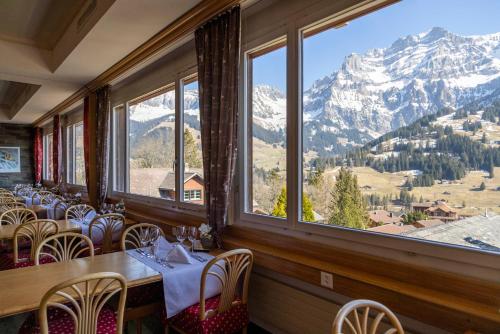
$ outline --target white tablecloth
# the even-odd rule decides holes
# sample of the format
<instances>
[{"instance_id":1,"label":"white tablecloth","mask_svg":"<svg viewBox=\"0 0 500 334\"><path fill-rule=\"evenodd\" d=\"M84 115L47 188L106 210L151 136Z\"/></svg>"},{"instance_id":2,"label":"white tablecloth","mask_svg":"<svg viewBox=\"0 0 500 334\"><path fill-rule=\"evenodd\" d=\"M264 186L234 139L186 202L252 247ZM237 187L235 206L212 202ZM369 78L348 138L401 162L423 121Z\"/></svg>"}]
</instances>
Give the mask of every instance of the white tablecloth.
<instances>
[{"instance_id":1,"label":"white tablecloth","mask_svg":"<svg viewBox=\"0 0 500 334\"><path fill-rule=\"evenodd\" d=\"M73 219L69 220L73 223L77 224L81 226L82 234L90 237L89 229L89 225L96 214L95 212L90 212L86 217L84 221ZM94 245L102 243L103 237L102 232L100 228L94 227L92 233L93 231L92 239L91 239ZM122 232L119 228L113 231L112 238L113 242L116 242L120 240Z\"/></svg>"},{"instance_id":2,"label":"white tablecloth","mask_svg":"<svg viewBox=\"0 0 500 334\"><path fill-rule=\"evenodd\" d=\"M201 276L203 269L208 262L201 262L195 259L193 264L184 264L171 262L174 268L169 268L156 263L154 259L146 257L140 254L135 250L128 250L128 254L142 262L162 274L165 301L167 313L167 318L174 316L183 310L192 305L199 303L200 295L200 290ZM220 282L210 274L207 279L207 283L205 287L205 299L207 299L220 294ZM214 257L205 253L195 253L209 260ZM162 247L173 247L167 241L162 240Z\"/></svg>"},{"instance_id":3,"label":"white tablecloth","mask_svg":"<svg viewBox=\"0 0 500 334\"><path fill-rule=\"evenodd\" d=\"M35 200L33 201L31 196L20 196L24 198L26 206L28 207L34 205L38 205L40 204L40 200L39 198L35 198Z\"/></svg>"}]
</instances>

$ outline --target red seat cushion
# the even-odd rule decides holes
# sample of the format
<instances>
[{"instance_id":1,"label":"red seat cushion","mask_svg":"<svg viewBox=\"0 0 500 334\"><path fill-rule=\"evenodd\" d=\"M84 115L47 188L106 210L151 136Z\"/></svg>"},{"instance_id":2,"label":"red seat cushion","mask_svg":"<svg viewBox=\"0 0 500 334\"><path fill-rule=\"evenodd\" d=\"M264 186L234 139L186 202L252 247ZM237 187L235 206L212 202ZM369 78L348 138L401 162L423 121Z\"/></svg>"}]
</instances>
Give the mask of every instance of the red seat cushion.
<instances>
[{"instance_id":1,"label":"red seat cushion","mask_svg":"<svg viewBox=\"0 0 500 334\"><path fill-rule=\"evenodd\" d=\"M48 320L49 318L48 328L50 334L75 334L75 327L73 319L70 314L59 308L49 308L48 313ZM117 327L115 311L108 306L104 306L98 317L97 334L116 334ZM32 312L29 317L24 322L19 330L18 334L36 334L40 333L40 328L35 322L35 316Z\"/></svg>"},{"instance_id":2,"label":"red seat cushion","mask_svg":"<svg viewBox=\"0 0 500 334\"><path fill-rule=\"evenodd\" d=\"M0 255L0 270L7 270L12 269L32 266L34 265L34 261L29 260L30 254L30 249L24 249L19 252L18 256L21 261L17 263L14 263L14 257L13 253L5 253ZM40 264L43 264L55 262L53 258L46 256L40 257Z\"/></svg>"},{"instance_id":3,"label":"red seat cushion","mask_svg":"<svg viewBox=\"0 0 500 334\"><path fill-rule=\"evenodd\" d=\"M246 304L238 304L225 312L217 314L200 322L199 313L200 305L196 304L189 307L168 320L169 324L181 330L186 333L193 334L230 334L239 332L247 326L249 322L249 318L247 306ZM220 295L206 300L205 303L205 310L215 309L219 306Z\"/></svg>"},{"instance_id":4,"label":"red seat cushion","mask_svg":"<svg viewBox=\"0 0 500 334\"><path fill-rule=\"evenodd\" d=\"M157 283L151 284L129 288L127 292L127 296L126 305L127 308L132 308L164 301L163 289L163 285L162 281Z\"/></svg>"}]
</instances>

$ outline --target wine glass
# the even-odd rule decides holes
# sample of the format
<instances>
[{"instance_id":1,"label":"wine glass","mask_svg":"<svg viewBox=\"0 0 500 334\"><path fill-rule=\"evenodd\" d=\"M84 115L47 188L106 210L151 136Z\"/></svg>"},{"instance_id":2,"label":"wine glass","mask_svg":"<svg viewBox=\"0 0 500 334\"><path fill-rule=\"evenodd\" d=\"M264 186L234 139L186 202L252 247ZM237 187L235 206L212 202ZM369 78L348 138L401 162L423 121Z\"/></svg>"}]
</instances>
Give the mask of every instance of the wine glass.
<instances>
[{"instance_id":1,"label":"wine glass","mask_svg":"<svg viewBox=\"0 0 500 334\"><path fill-rule=\"evenodd\" d=\"M160 236L160 232L158 228L155 228L151 230L150 231L149 245L151 248L151 254L154 259L157 260L159 241Z\"/></svg>"},{"instance_id":2,"label":"wine glass","mask_svg":"<svg viewBox=\"0 0 500 334\"><path fill-rule=\"evenodd\" d=\"M194 252L194 242L196 241L197 237L197 228L193 226L191 226L190 228L189 226L188 237L187 235L189 242L190 240L191 246L191 252Z\"/></svg>"},{"instance_id":3,"label":"wine glass","mask_svg":"<svg viewBox=\"0 0 500 334\"><path fill-rule=\"evenodd\" d=\"M183 244L187 236L187 231L186 226L182 225L175 228L176 229L176 233L174 234L180 245L184 245Z\"/></svg>"}]
</instances>

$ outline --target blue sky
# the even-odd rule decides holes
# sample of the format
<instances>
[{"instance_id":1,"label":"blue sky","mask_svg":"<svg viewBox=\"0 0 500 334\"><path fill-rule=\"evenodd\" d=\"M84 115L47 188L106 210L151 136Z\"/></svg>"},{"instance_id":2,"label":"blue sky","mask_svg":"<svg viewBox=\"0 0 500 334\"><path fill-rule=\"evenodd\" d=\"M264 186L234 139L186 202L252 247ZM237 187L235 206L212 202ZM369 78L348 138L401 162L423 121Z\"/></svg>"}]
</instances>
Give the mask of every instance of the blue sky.
<instances>
[{"instance_id":1,"label":"blue sky","mask_svg":"<svg viewBox=\"0 0 500 334\"><path fill-rule=\"evenodd\" d=\"M460 35L470 35L500 32L500 0L404 0L391 6L350 22L347 26L340 29L332 29L308 38L304 42L304 89L309 88L315 80L330 74L342 64L344 58L351 53L363 53L370 49L387 47L400 37L412 34L417 34L438 26ZM268 84L279 88L285 92L286 64L286 50L283 48L254 60L253 66L254 72L254 84Z\"/></svg>"}]
</instances>

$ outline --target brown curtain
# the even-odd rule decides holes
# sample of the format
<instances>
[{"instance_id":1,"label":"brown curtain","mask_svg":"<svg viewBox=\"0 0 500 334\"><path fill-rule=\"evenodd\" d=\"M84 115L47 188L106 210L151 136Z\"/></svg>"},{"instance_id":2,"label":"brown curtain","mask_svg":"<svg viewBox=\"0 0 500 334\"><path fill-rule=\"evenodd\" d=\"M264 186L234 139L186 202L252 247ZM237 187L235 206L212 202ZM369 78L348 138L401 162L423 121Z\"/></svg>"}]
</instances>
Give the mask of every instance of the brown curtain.
<instances>
[{"instance_id":1,"label":"brown curtain","mask_svg":"<svg viewBox=\"0 0 500 334\"><path fill-rule=\"evenodd\" d=\"M204 180L206 199L207 218L215 233L217 244L221 247L221 235L227 223L231 188L236 164L238 113L238 77L240 54L240 7L236 6L215 18L196 30L195 37L197 55L200 105L201 131L201 137L203 154Z\"/></svg>"},{"instance_id":2,"label":"brown curtain","mask_svg":"<svg viewBox=\"0 0 500 334\"><path fill-rule=\"evenodd\" d=\"M61 169L62 155L61 157L62 151L62 143L60 117L59 115L55 115L53 119L53 153L52 151L53 157L53 181L57 186L61 181L61 175L62 167Z\"/></svg>"},{"instance_id":3,"label":"brown curtain","mask_svg":"<svg viewBox=\"0 0 500 334\"><path fill-rule=\"evenodd\" d=\"M89 154L90 150L90 119L89 121L90 113L90 97L86 96L84 99L84 115L83 119L84 131L84 158L85 178L87 189L90 189L89 180L90 158Z\"/></svg>"},{"instance_id":4,"label":"brown curtain","mask_svg":"<svg viewBox=\"0 0 500 334\"><path fill-rule=\"evenodd\" d=\"M96 93L96 167L96 201L97 208L101 208L106 199L108 187L109 163L110 139L110 116L111 112L110 101L110 85L97 89Z\"/></svg>"},{"instance_id":5,"label":"brown curtain","mask_svg":"<svg viewBox=\"0 0 500 334\"><path fill-rule=\"evenodd\" d=\"M34 155L35 177L35 183L38 184L42 182L42 178L43 150L43 133L42 128L38 127L37 126L34 130Z\"/></svg>"}]
</instances>

